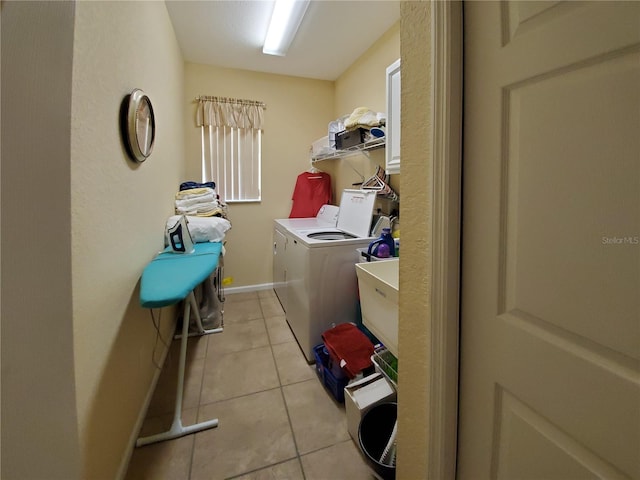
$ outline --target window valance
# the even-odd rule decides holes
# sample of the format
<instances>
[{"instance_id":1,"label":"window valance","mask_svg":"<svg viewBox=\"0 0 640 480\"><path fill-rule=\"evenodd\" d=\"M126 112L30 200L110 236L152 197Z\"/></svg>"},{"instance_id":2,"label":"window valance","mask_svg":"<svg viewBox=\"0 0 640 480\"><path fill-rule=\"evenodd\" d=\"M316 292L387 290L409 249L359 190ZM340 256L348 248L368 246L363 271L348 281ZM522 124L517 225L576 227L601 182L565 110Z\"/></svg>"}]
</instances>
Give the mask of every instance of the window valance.
<instances>
[{"instance_id":1,"label":"window valance","mask_svg":"<svg viewBox=\"0 0 640 480\"><path fill-rule=\"evenodd\" d=\"M198 103L197 108L197 117L196 119L198 127L207 126L242 128L263 130L263 119L266 106L263 102L228 98L224 97L202 96L196 98Z\"/></svg>"}]
</instances>

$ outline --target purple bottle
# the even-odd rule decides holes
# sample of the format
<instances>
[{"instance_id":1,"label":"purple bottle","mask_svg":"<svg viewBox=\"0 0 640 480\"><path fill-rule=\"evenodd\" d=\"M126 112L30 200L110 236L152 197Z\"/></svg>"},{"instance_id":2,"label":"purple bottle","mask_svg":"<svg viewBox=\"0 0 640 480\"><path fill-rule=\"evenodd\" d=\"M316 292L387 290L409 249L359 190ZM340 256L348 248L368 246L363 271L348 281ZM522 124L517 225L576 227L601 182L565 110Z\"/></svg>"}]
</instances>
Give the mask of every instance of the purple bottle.
<instances>
[{"instance_id":1,"label":"purple bottle","mask_svg":"<svg viewBox=\"0 0 640 480\"><path fill-rule=\"evenodd\" d=\"M395 256L395 243L393 237L392 237L390 228L383 228L380 238L370 243L368 249L368 255L373 255L379 258L386 258Z\"/></svg>"}]
</instances>

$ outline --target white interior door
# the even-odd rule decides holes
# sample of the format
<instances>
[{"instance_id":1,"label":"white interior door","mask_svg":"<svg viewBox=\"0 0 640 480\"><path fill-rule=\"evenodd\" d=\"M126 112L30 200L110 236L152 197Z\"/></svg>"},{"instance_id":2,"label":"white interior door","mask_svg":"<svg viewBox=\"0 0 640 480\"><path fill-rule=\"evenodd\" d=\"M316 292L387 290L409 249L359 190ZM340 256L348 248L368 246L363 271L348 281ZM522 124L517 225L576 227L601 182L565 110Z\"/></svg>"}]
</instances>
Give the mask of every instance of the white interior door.
<instances>
[{"instance_id":1,"label":"white interior door","mask_svg":"<svg viewBox=\"0 0 640 480\"><path fill-rule=\"evenodd\" d=\"M464 114L460 380L458 479L549 479L640 478L640 2L467 2L464 8Z\"/></svg>"}]
</instances>

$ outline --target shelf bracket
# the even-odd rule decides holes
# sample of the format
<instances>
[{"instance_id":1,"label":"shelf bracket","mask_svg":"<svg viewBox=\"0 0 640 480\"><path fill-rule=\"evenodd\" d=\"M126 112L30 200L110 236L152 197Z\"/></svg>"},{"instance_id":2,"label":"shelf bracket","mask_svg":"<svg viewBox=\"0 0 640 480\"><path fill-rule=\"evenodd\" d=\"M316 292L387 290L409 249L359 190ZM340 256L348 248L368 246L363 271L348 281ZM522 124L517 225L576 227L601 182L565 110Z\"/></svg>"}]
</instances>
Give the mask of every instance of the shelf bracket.
<instances>
[{"instance_id":1,"label":"shelf bracket","mask_svg":"<svg viewBox=\"0 0 640 480\"><path fill-rule=\"evenodd\" d=\"M361 184L364 183L365 178L364 177L360 172L356 170L354 166L350 163L346 157L342 159L347 163L347 164L360 178L360 182ZM367 153L367 157L369 157L368 152ZM361 152L364 153L366 152ZM352 184L355 185L357 184Z\"/></svg>"}]
</instances>

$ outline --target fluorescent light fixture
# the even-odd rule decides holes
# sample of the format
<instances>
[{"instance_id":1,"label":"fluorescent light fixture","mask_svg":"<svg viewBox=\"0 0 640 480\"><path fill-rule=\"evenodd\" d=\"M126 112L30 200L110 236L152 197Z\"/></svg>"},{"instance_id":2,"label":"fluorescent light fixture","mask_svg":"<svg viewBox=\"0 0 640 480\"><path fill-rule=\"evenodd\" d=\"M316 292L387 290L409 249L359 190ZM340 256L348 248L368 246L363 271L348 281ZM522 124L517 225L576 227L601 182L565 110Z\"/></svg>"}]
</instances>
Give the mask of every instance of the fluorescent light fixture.
<instances>
[{"instance_id":1,"label":"fluorescent light fixture","mask_svg":"<svg viewBox=\"0 0 640 480\"><path fill-rule=\"evenodd\" d=\"M264 54L283 56L285 55L297 31L309 4L309 0L276 0L269 26L263 49Z\"/></svg>"}]
</instances>

